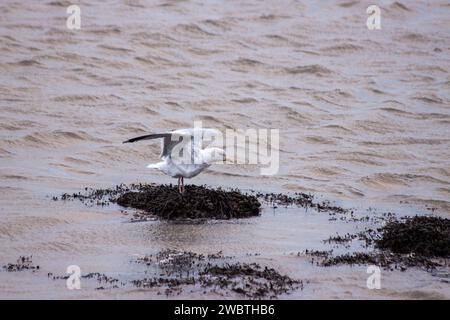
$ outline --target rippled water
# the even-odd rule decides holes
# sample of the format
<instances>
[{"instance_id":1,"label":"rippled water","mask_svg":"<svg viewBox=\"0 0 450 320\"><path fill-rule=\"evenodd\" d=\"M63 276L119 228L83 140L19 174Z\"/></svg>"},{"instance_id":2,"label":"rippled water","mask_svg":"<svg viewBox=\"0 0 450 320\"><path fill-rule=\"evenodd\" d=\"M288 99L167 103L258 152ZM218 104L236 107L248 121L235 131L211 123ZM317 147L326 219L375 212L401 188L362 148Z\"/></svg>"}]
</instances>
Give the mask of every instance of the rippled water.
<instances>
[{"instance_id":1,"label":"rippled water","mask_svg":"<svg viewBox=\"0 0 450 320\"><path fill-rule=\"evenodd\" d=\"M63 271L73 256L94 268L120 268L132 253L169 247L214 251L215 245L205 246L205 241L218 243L217 247L234 252L265 251L270 259L304 248L306 227L300 215L271 218L266 210L262 217L245 222L180 227L157 223L143 224L124 224L119 209L85 209L76 205L50 203L48 196L78 190L85 187L111 186L121 182L172 182L171 178L144 168L159 157L158 142L122 145L121 141L142 133L192 126L195 120L202 120L205 126L220 128L280 128L280 170L277 176L261 177L256 166L216 166L194 179L191 183L269 191L295 191L310 192L349 206L373 207L412 213L434 212L447 216L450 212L450 56L450 5L445 1L377 1L382 9L382 30L370 31L365 26L368 1L304 1L97 1L80 1L82 29L71 31L66 28L66 1L5 1L0 3L0 257L6 262L28 252L47 262L49 268ZM18 289L10 274L0 296L53 296L39 280L33 289ZM357 294L349 285L338 286L330 292L314 291L321 298ZM314 220L315 240L324 239L323 229L341 227L322 225L320 220ZM242 245L249 232L265 240L243 250ZM334 278L322 270L316 283L326 283ZM347 270L342 277L354 285L353 274ZM401 284L386 296L402 295ZM295 269L295 263L286 258L284 269ZM421 297L429 293L420 292L406 297Z\"/></svg>"}]
</instances>

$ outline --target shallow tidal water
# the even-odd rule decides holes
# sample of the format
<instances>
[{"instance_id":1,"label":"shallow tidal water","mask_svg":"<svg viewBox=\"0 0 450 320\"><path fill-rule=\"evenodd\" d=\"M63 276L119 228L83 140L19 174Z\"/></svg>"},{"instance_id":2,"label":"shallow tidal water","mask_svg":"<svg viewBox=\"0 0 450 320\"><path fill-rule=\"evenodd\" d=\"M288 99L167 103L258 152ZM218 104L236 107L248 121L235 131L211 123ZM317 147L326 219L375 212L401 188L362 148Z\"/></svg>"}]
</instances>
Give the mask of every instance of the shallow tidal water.
<instances>
[{"instance_id":1,"label":"shallow tidal water","mask_svg":"<svg viewBox=\"0 0 450 320\"><path fill-rule=\"evenodd\" d=\"M378 298L450 298L448 276L411 268L404 272L382 271L382 290L368 290L366 266L316 267L297 253L307 249L330 249L323 241L331 235L362 230L367 224L330 221L327 214L296 208L264 208L260 217L200 224L151 221L132 224L119 206L87 207L77 202L52 202L52 195L133 182L172 183L176 181L145 167L158 159L160 145L156 141L123 146L122 141L139 134L192 126L195 120L202 120L205 127L228 128L280 128L280 170L276 176L262 177L257 166L217 165L187 182L268 192L311 192L319 199L329 199L362 215L394 212L400 215L434 214L449 218L450 209L450 56L450 7L446 1L377 1L382 9L382 30L370 31L365 28L367 1L320 1L320 5L305 1L125 1L79 2L82 10L82 29L74 32L65 27L66 1L6 1L0 5L0 265L15 261L21 255L33 255L33 262L41 267L38 272L0 272L0 298L166 298L156 291L127 287L95 291L95 283L82 280L82 290L67 290L64 280L48 279L47 272L63 276L68 265L79 265L83 273L100 272L127 280L145 275L145 268L131 262L135 257L169 249L209 253L221 251L241 261L255 261L298 279L309 280L305 287L281 298ZM170 298L224 298L220 293L205 296L197 287ZM336 246L336 252L350 250ZM240 297L226 294L225 298Z\"/></svg>"}]
</instances>

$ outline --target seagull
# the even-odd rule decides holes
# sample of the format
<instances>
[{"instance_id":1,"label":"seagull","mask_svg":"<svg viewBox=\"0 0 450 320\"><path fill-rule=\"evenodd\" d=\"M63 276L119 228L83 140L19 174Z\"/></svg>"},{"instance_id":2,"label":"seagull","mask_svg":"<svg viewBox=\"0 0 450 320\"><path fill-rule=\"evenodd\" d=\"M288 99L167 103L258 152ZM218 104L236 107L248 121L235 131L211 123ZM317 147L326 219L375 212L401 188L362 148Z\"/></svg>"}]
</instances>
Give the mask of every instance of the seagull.
<instances>
[{"instance_id":1,"label":"seagull","mask_svg":"<svg viewBox=\"0 0 450 320\"><path fill-rule=\"evenodd\" d=\"M214 162L224 160L225 153L223 149L215 147L202 148L202 142L204 138L212 139L210 138L220 134L219 130L206 128L190 128L186 129L181 129L160 133L149 134L137 137L125 141L122 143L132 143L137 141L163 138L162 143L161 162L147 165L147 168L158 169L167 175L178 179L178 189L180 193L184 193L184 178L191 178L197 175L210 166ZM186 152L188 157L190 155L188 163L179 160L179 148L182 148L183 154ZM183 148L189 143L191 148ZM173 154L173 151L178 151Z\"/></svg>"}]
</instances>

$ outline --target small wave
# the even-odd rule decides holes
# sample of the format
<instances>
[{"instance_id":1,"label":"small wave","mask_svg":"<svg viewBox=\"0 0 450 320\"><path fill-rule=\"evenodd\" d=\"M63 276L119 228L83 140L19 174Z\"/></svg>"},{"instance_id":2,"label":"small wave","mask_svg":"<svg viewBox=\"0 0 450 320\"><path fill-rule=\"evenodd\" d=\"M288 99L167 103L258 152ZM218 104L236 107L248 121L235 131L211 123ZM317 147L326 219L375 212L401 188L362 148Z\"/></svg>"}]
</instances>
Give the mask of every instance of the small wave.
<instances>
[{"instance_id":1,"label":"small wave","mask_svg":"<svg viewBox=\"0 0 450 320\"><path fill-rule=\"evenodd\" d=\"M400 11L405 12L405 11L409 12L412 10L405 5L399 2L394 2L389 6L389 10L390 9L394 11Z\"/></svg>"},{"instance_id":2,"label":"small wave","mask_svg":"<svg viewBox=\"0 0 450 320\"><path fill-rule=\"evenodd\" d=\"M383 166L383 162L377 161L369 157L362 157L356 154L353 155L341 156L336 156L336 160L341 161L354 163L361 164L368 166Z\"/></svg>"},{"instance_id":3,"label":"small wave","mask_svg":"<svg viewBox=\"0 0 450 320\"><path fill-rule=\"evenodd\" d=\"M52 1L47 3L47 5L52 6L64 7L66 8L72 4L71 1L65 0L61 0L57 1Z\"/></svg>"},{"instance_id":4,"label":"small wave","mask_svg":"<svg viewBox=\"0 0 450 320\"><path fill-rule=\"evenodd\" d=\"M286 114L288 119L290 119L296 121L296 122L305 124L310 122L310 117L309 117L304 113L299 112L290 107L284 106L280 106L282 107L277 107L277 112L282 112Z\"/></svg>"},{"instance_id":5,"label":"small wave","mask_svg":"<svg viewBox=\"0 0 450 320\"><path fill-rule=\"evenodd\" d=\"M436 183L449 185L450 183L446 181L438 179L428 175L406 174L384 173L377 173L361 179L363 183L374 186L392 185L397 186L407 186L411 184L422 183Z\"/></svg>"},{"instance_id":6,"label":"small wave","mask_svg":"<svg viewBox=\"0 0 450 320\"><path fill-rule=\"evenodd\" d=\"M219 171L215 169L208 169L207 172L212 175L214 176L218 176L235 177L251 177L251 175L246 174L230 173L232 172Z\"/></svg>"},{"instance_id":7,"label":"small wave","mask_svg":"<svg viewBox=\"0 0 450 320\"><path fill-rule=\"evenodd\" d=\"M284 19L289 18L289 16L283 15L265 14L261 15L256 19L266 21L271 21L280 19Z\"/></svg>"},{"instance_id":8,"label":"small wave","mask_svg":"<svg viewBox=\"0 0 450 320\"><path fill-rule=\"evenodd\" d=\"M424 205L425 207L432 208L436 208L443 212L450 213L450 203L449 201L433 198L424 198L420 196L397 195L396 195L392 195L392 196L387 197L391 199L403 201L408 203L412 203Z\"/></svg>"},{"instance_id":9,"label":"small wave","mask_svg":"<svg viewBox=\"0 0 450 320\"><path fill-rule=\"evenodd\" d=\"M90 161L78 158L72 157L65 157L64 160L65 162L76 163L74 164L90 165L91 163Z\"/></svg>"},{"instance_id":10,"label":"small wave","mask_svg":"<svg viewBox=\"0 0 450 320\"><path fill-rule=\"evenodd\" d=\"M321 136L310 136L306 137L306 139L307 141L312 143L315 144L322 144L331 145L336 144L333 140L325 138Z\"/></svg>"},{"instance_id":11,"label":"small wave","mask_svg":"<svg viewBox=\"0 0 450 320\"><path fill-rule=\"evenodd\" d=\"M237 103L244 104L256 103L259 101L253 98L242 98L240 99L233 99L232 101Z\"/></svg>"},{"instance_id":12,"label":"small wave","mask_svg":"<svg viewBox=\"0 0 450 320\"><path fill-rule=\"evenodd\" d=\"M384 146L405 145L423 144L426 145L438 145L449 141L446 140L438 139L404 138L399 138L397 139L393 139L386 141L366 141L360 142L360 144L370 146Z\"/></svg>"},{"instance_id":13,"label":"small wave","mask_svg":"<svg viewBox=\"0 0 450 320\"><path fill-rule=\"evenodd\" d=\"M400 144L411 145L416 144L433 145L437 145L445 143L449 141L447 138L447 140L441 139L434 139L414 138L402 138L404 139L400 139L398 143Z\"/></svg>"},{"instance_id":14,"label":"small wave","mask_svg":"<svg viewBox=\"0 0 450 320\"><path fill-rule=\"evenodd\" d=\"M192 23L190 24L179 24L175 27L175 31L179 33L184 35L205 36L213 36L217 35L213 33L205 30L196 24Z\"/></svg>"},{"instance_id":15,"label":"small wave","mask_svg":"<svg viewBox=\"0 0 450 320\"><path fill-rule=\"evenodd\" d=\"M438 188L437 190L441 193L445 195L450 196L450 188Z\"/></svg>"},{"instance_id":16,"label":"small wave","mask_svg":"<svg viewBox=\"0 0 450 320\"><path fill-rule=\"evenodd\" d=\"M126 53L135 52L132 50L127 48L117 47L109 45L106 45L103 44L98 46L98 47L104 49L116 52L121 52Z\"/></svg>"},{"instance_id":17,"label":"small wave","mask_svg":"<svg viewBox=\"0 0 450 320\"><path fill-rule=\"evenodd\" d=\"M346 53L346 54L362 50L364 48L362 47L357 45L349 44L339 44L341 45L336 45L323 48L323 49L320 50L325 53Z\"/></svg>"},{"instance_id":18,"label":"small wave","mask_svg":"<svg viewBox=\"0 0 450 320\"><path fill-rule=\"evenodd\" d=\"M136 41L137 39L140 44L145 45L147 44L142 41L146 40L149 40L156 41L159 45L173 43L177 42L177 40L167 34L157 32L153 32L139 31L141 32L136 32L132 34L131 33L131 38ZM154 42L148 45L153 47Z\"/></svg>"},{"instance_id":19,"label":"small wave","mask_svg":"<svg viewBox=\"0 0 450 320\"><path fill-rule=\"evenodd\" d=\"M340 125L337 125L334 124L330 125L326 125L321 128L326 129L331 129L337 131L339 131L343 133L353 133L353 131Z\"/></svg>"},{"instance_id":20,"label":"small wave","mask_svg":"<svg viewBox=\"0 0 450 320\"><path fill-rule=\"evenodd\" d=\"M386 95L387 93L383 91L376 88L370 87L367 88L367 89L372 92L376 94L382 95Z\"/></svg>"},{"instance_id":21,"label":"small wave","mask_svg":"<svg viewBox=\"0 0 450 320\"><path fill-rule=\"evenodd\" d=\"M223 52L223 51L215 49L213 49L207 48L209 49L203 48L187 48L186 50L193 54L197 55L198 56L208 56L217 54ZM192 70L191 73L194 73ZM197 74L199 73L197 72L196 72Z\"/></svg>"},{"instance_id":22,"label":"small wave","mask_svg":"<svg viewBox=\"0 0 450 320\"><path fill-rule=\"evenodd\" d=\"M13 63L12 64L12 65L23 66L39 66L42 64L37 61L38 60L31 59L27 59L25 60L21 60L17 62Z\"/></svg>"},{"instance_id":23,"label":"small wave","mask_svg":"<svg viewBox=\"0 0 450 320\"><path fill-rule=\"evenodd\" d=\"M342 170L336 167L333 167L337 170L333 170L332 167L315 167L311 168L311 170L313 173L319 176L322 176L327 177L339 175Z\"/></svg>"},{"instance_id":24,"label":"small wave","mask_svg":"<svg viewBox=\"0 0 450 320\"><path fill-rule=\"evenodd\" d=\"M114 25L104 25L106 26L96 27L89 29L89 32L98 35L116 35L121 33L121 29L118 26Z\"/></svg>"},{"instance_id":25,"label":"small wave","mask_svg":"<svg viewBox=\"0 0 450 320\"><path fill-rule=\"evenodd\" d=\"M229 62L230 65L237 66L245 66L245 67L249 66L253 67L262 65L263 63L257 60L246 58L240 58Z\"/></svg>"},{"instance_id":26,"label":"small wave","mask_svg":"<svg viewBox=\"0 0 450 320\"><path fill-rule=\"evenodd\" d=\"M388 113L393 114L400 116L417 117L417 115L413 113L398 109L399 108L389 107L384 107L379 109Z\"/></svg>"},{"instance_id":27,"label":"small wave","mask_svg":"<svg viewBox=\"0 0 450 320\"><path fill-rule=\"evenodd\" d=\"M348 8L353 6L359 3L359 1L348 1L350 2L345 2L338 5L341 7Z\"/></svg>"},{"instance_id":28,"label":"small wave","mask_svg":"<svg viewBox=\"0 0 450 320\"><path fill-rule=\"evenodd\" d=\"M130 0L126 0L125 2L124 0L124 4L130 7L137 8L145 8L145 5L144 5L140 3L139 2L139 1Z\"/></svg>"},{"instance_id":29,"label":"small wave","mask_svg":"<svg viewBox=\"0 0 450 320\"><path fill-rule=\"evenodd\" d=\"M72 95L67 95L57 96L52 99L53 101L58 102L91 102L89 103L95 102L99 102L114 101L121 100L123 99L118 96L113 94L108 95L96 96L98 95L80 94L70 94Z\"/></svg>"},{"instance_id":30,"label":"small wave","mask_svg":"<svg viewBox=\"0 0 450 320\"><path fill-rule=\"evenodd\" d=\"M23 175L15 174L2 174L1 176L0 174L1 179L10 180L21 180L25 181L32 180L31 178Z\"/></svg>"},{"instance_id":31,"label":"small wave","mask_svg":"<svg viewBox=\"0 0 450 320\"><path fill-rule=\"evenodd\" d=\"M4 36L0 36L0 38L8 40L8 41L17 42L17 39L10 35L2 35Z\"/></svg>"},{"instance_id":32,"label":"small wave","mask_svg":"<svg viewBox=\"0 0 450 320\"><path fill-rule=\"evenodd\" d=\"M26 144L34 147L45 146L57 146L64 145L76 142L87 141L93 141L103 143L109 142L102 139L96 138L87 133L83 131L79 131L75 132L69 131L56 130L51 132L36 132L29 134L18 140L12 140L12 143L16 145L21 145Z\"/></svg>"},{"instance_id":33,"label":"small wave","mask_svg":"<svg viewBox=\"0 0 450 320\"><path fill-rule=\"evenodd\" d=\"M198 118L203 121L205 126L212 126L218 128L223 127L225 126L224 121L216 118L216 117L209 115L203 115L199 117Z\"/></svg>"},{"instance_id":34,"label":"small wave","mask_svg":"<svg viewBox=\"0 0 450 320\"><path fill-rule=\"evenodd\" d=\"M278 42L289 42L289 39L285 37L275 34L269 34L265 35L265 37L271 40L274 40Z\"/></svg>"},{"instance_id":35,"label":"small wave","mask_svg":"<svg viewBox=\"0 0 450 320\"><path fill-rule=\"evenodd\" d=\"M227 31L231 30L232 25L233 25L229 19L226 20L222 19L207 19L200 22L208 26L213 27L221 31Z\"/></svg>"},{"instance_id":36,"label":"small wave","mask_svg":"<svg viewBox=\"0 0 450 320\"><path fill-rule=\"evenodd\" d=\"M5 149L1 148L0 149L0 156L3 156L1 157L12 155L12 153Z\"/></svg>"},{"instance_id":37,"label":"small wave","mask_svg":"<svg viewBox=\"0 0 450 320\"><path fill-rule=\"evenodd\" d=\"M420 42L424 43L429 42L432 40L427 37L423 35L416 33L408 33L404 35L399 37L400 40L411 42Z\"/></svg>"},{"instance_id":38,"label":"small wave","mask_svg":"<svg viewBox=\"0 0 450 320\"><path fill-rule=\"evenodd\" d=\"M325 67L315 64L313 65L299 66L287 68L284 69L285 72L289 74L295 74L293 75L300 74L310 74L318 76L325 76L330 74L333 73L331 70Z\"/></svg>"},{"instance_id":39,"label":"small wave","mask_svg":"<svg viewBox=\"0 0 450 320\"><path fill-rule=\"evenodd\" d=\"M58 96L54 98L53 97L53 101L60 102L72 102L85 101L89 102L100 101L101 99L100 97L92 95L65 95L63 96Z\"/></svg>"},{"instance_id":40,"label":"small wave","mask_svg":"<svg viewBox=\"0 0 450 320\"><path fill-rule=\"evenodd\" d=\"M418 96L414 97L414 99L422 101L426 103L433 104L443 104L443 100L435 95L430 95L426 96Z\"/></svg>"},{"instance_id":41,"label":"small wave","mask_svg":"<svg viewBox=\"0 0 450 320\"><path fill-rule=\"evenodd\" d=\"M180 66L182 65L178 63L162 57L150 56L142 57L138 57L133 58L137 61L141 62L141 63L150 65L155 66Z\"/></svg>"}]
</instances>

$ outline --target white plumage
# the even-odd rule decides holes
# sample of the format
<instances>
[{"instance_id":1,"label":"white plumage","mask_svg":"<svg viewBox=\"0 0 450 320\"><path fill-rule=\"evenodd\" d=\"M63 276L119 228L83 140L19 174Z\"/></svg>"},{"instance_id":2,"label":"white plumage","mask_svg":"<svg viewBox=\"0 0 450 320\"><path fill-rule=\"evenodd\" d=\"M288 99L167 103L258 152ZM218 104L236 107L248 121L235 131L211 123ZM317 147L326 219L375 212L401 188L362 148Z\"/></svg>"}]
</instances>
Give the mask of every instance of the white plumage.
<instances>
[{"instance_id":1,"label":"white plumage","mask_svg":"<svg viewBox=\"0 0 450 320\"><path fill-rule=\"evenodd\" d=\"M208 148L202 148L202 143L205 139L209 140L219 133L216 129L200 128L192 128L190 129L181 129L168 132L144 135L124 141L124 143L130 143L143 140L162 138L162 150L161 157L162 161L157 163L148 165L147 168L157 169L170 176L178 179L179 192L184 192L184 178L191 178L197 175L216 161L222 161L225 154L223 149L214 147ZM184 158L180 158L179 154L173 154L173 151L178 151L182 149L184 154L186 151L188 158L186 162L186 153Z\"/></svg>"}]
</instances>

